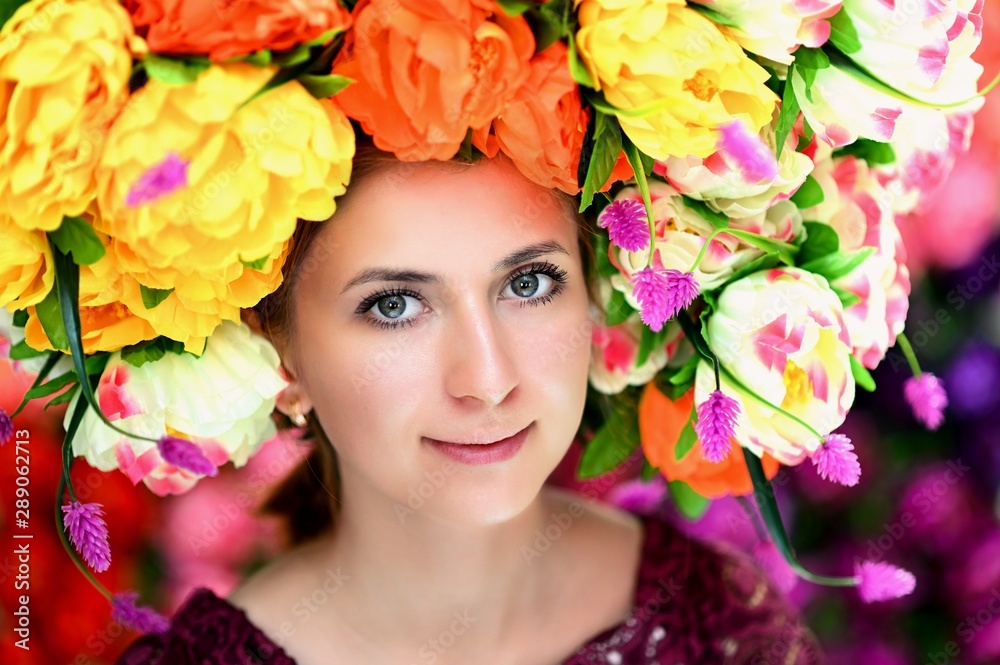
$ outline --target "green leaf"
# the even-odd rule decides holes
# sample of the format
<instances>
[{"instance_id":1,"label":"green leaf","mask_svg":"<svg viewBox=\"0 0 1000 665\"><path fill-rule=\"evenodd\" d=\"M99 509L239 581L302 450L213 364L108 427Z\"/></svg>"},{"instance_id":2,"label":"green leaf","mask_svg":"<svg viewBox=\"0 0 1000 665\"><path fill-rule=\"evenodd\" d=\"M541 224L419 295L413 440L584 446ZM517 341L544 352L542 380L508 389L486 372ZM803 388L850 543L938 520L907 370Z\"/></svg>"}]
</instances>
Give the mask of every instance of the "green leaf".
<instances>
[{"instance_id":1,"label":"green leaf","mask_svg":"<svg viewBox=\"0 0 1000 665\"><path fill-rule=\"evenodd\" d=\"M609 238L607 234L602 232L592 233L595 255L597 276L606 278L618 274L618 270L611 262L608 255Z\"/></svg>"},{"instance_id":2,"label":"green leaf","mask_svg":"<svg viewBox=\"0 0 1000 665\"><path fill-rule=\"evenodd\" d=\"M237 59L259 67L265 67L270 65L272 61L272 52L268 49L264 49L241 57Z\"/></svg>"},{"instance_id":3,"label":"green leaf","mask_svg":"<svg viewBox=\"0 0 1000 665\"><path fill-rule=\"evenodd\" d=\"M48 233L53 242L65 253L72 253L74 262L80 265L92 265L101 259L105 253L104 245L90 224L81 217L72 217L66 216L56 230Z\"/></svg>"},{"instance_id":4,"label":"green leaf","mask_svg":"<svg viewBox=\"0 0 1000 665\"><path fill-rule=\"evenodd\" d=\"M540 53L564 36L572 40L572 35L566 33L563 18L563 0L550 0L525 13L524 17L528 23L534 35L536 44L535 53Z\"/></svg>"},{"instance_id":5,"label":"green leaf","mask_svg":"<svg viewBox=\"0 0 1000 665\"><path fill-rule=\"evenodd\" d=\"M675 449L675 461L680 461L694 446L698 439L694 426L697 419L697 412L693 407L691 413L687 422L681 432Z\"/></svg>"},{"instance_id":6,"label":"green leaf","mask_svg":"<svg viewBox=\"0 0 1000 665\"><path fill-rule=\"evenodd\" d=\"M272 54L272 60L274 64L283 69L291 67L307 62L311 54L311 48L304 44L300 44L290 49Z\"/></svg>"},{"instance_id":7,"label":"green leaf","mask_svg":"<svg viewBox=\"0 0 1000 665\"><path fill-rule=\"evenodd\" d=\"M794 87L791 83L795 62L789 68L783 92L781 105L775 131L776 149L776 160L780 158L788 137L792 130L800 112L800 106L794 91Z\"/></svg>"},{"instance_id":8,"label":"green leaf","mask_svg":"<svg viewBox=\"0 0 1000 665\"><path fill-rule=\"evenodd\" d=\"M25 360L39 357L52 352L50 351L40 351L28 345L26 340L22 340L10 348L9 355L9 360Z\"/></svg>"},{"instance_id":9,"label":"green leaf","mask_svg":"<svg viewBox=\"0 0 1000 665\"><path fill-rule=\"evenodd\" d=\"M840 50L846 54L850 54L861 50L862 46L861 41L859 40L857 31L846 8L842 7L829 21L831 27L830 42Z\"/></svg>"},{"instance_id":10,"label":"green leaf","mask_svg":"<svg viewBox=\"0 0 1000 665\"><path fill-rule=\"evenodd\" d=\"M600 189L609 178L622 151L622 137L618 119L595 110L595 118L593 147L581 196L580 212L585 211L591 204L595 193Z\"/></svg>"},{"instance_id":11,"label":"green leaf","mask_svg":"<svg viewBox=\"0 0 1000 665\"><path fill-rule=\"evenodd\" d=\"M659 474L659 469L655 467L643 456L643 462L640 474L641 481L647 482Z\"/></svg>"},{"instance_id":12,"label":"green leaf","mask_svg":"<svg viewBox=\"0 0 1000 665\"><path fill-rule=\"evenodd\" d=\"M839 251L839 237L835 230L827 224L819 222L804 222L806 237L799 250L797 258L799 266L804 265Z\"/></svg>"},{"instance_id":13,"label":"green leaf","mask_svg":"<svg viewBox=\"0 0 1000 665\"><path fill-rule=\"evenodd\" d=\"M315 99L324 99L333 96L349 85L355 80L345 76L333 74L327 75L317 75L305 74L298 77L298 80Z\"/></svg>"},{"instance_id":14,"label":"green leaf","mask_svg":"<svg viewBox=\"0 0 1000 665\"><path fill-rule=\"evenodd\" d=\"M47 396L56 392L64 388L69 384L79 382L74 371L69 371L38 386L32 388L26 393L25 397L29 400Z\"/></svg>"},{"instance_id":15,"label":"green leaf","mask_svg":"<svg viewBox=\"0 0 1000 665\"><path fill-rule=\"evenodd\" d=\"M867 162L870 165L876 165L891 164L896 162L896 157L895 152L891 144L878 142L873 140L860 138L854 142L833 152L833 157L837 157L845 155L852 155Z\"/></svg>"},{"instance_id":16,"label":"green leaf","mask_svg":"<svg viewBox=\"0 0 1000 665\"><path fill-rule=\"evenodd\" d=\"M754 497L762 518L775 545L789 563L796 561L794 550L783 524L772 485L766 476L759 458L745 448L741 447L754 488Z\"/></svg>"},{"instance_id":17,"label":"green leaf","mask_svg":"<svg viewBox=\"0 0 1000 665\"><path fill-rule=\"evenodd\" d=\"M853 252L835 252L809 262L800 266L801 268L822 276L831 282L849 274L859 266L877 250L873 247L865 247Z\"/></svg>"},{"instance_id":18,"label":"green leaf","mask_svg":"<svg viewBox=\"0 0 1000 665\"><path fill-rule=\"evenodd\" d=\"M636 311L629 305L625 296L619 289L613 289L606 312L606 318L605 325L610 327L623 323Z\"/></svg>"},{"instance_id":19,"label":"green leaf","mask_svg":"<svg viewBox=\"0 0 1000 665\"><path fill-rule=\"evenodd\" d=\"M568 57L571 75L577 83L588 88L595 89L596 85L589 71L579 58L575 41L575 36L571 34L568 40Z\"/></svg>"},{"instance_id":20,"label":"green leaf","mask_svg":"<svg viewBox=\"0 0 1000 665\"><path fill-rule=\"evenodd\" d=\"M149 77L167 84L189 84L195 82L202 71L207 70L211 62L205 57L191 57L182 59L166 57L150 53L142 59L143 66Z\"/></svg>"},{"instance_id":21,"label":"green leaf","mask_svg":"<svg viewBox=\"0 0 1000 665\"><path fill-rule=\"evenodd\" d=\"M23 328L26 326L29 317L27 309L21 309L13 312L12 324L13 326Z\"/></svg>"},{"instance_id":22,"label":"green leaf","mask_svg":"<svg viewBox=\"0 0 1000 665\"><path fill-rule=\"evenodd\" d=\"M27 0L0 0L0 26L3 26L14 14L21 5L26 4Z\"/></svg>"},{"instance_id":23,"label":"green leaf","mask_svg":"<svg viewBox=\"0 0 1000 665\"><path fill-rule=\"evenodd\" d=\"M241 264L245 267L249 269L258 270L262 270L267 261L270 257L270 254L259 259L252 261L245 261L241 259Z\"/></svg>"},{"instance_id":24,"label":"green leaf","mask_svg":"<svg viewBox=\"0 0 1000 665\"><path fill-rule=\"evenodd\" d=\"M536 3L525 0L497 0L497 3L506 14L513 17L520 16L529 9L535 6Z\"/></svg>"},{"instance_id":25,"label":"green leaf","mask_svg":"<svg viewBox=\"0 0 1000 665\"><path fill-rule=\"evenodd\" d=\"M161 336L156 338L125 347L121 351L121 359L134 367L139 367L148 362L153 362L159 360L167 353L182 353L184 348L183 343Z\"/></svg>"},{"instance_id":26,"label":"green leaf","mask_svg":"<svg viewBox=\"0 0 1000 665\"><path fill-rule=\"evenodd\" d=\"M822 187L812 175L808 175L803 183L791 198L791 201L800 209L805 209L822 203L825 199L825 195Z\"/></svg>"},{"instance_id":27,"label":"green leaf","mask_svg":"<svg viewBox=\"0 0 1000 665\"><path fill-rule=\"evenodd\" d=\"M140 285L141 297L144 305L146 309L153 309L164 301L174 290L173 288L169 289L156 289L148 287L144 285Z\"/></svg>"},{"instance_id":28,"label":"green leaf","mask_svg":"<svg viewBox=\"0 0 1000 665\"><path fill-rule=\"evenodd\" d=\"M644 325L642 329L640 344L637 354L636 363L636 367L640 367L647 361L648 357L652 350L665 344L666 338L669 332L669 326L664 326L657 332L653 332L649 327Z\"/></svg>"},{"instance_id":29,"label":"green leaf","mask_svg":"<svg viewBox=\"0 0 1000 665\"><path fill-rule=\"evenodd\" d=\"M817 72L831 66L830 60L826 53L819 49L799 47L795 52L795 58L794 60L795 70L803 79L807 99L812 101L812 92ZM791 79L789 76L789 84Z\"/></svg>"},{"instance_id":30,"label":"green leaf","mask_svg":"<svg viewBox=\"0 0 1000 665\"><path fill-rule=\"evenodd\" d=\"M699 519L707 510L711 502L711 500L697 493L686 483L682 481L670 481L668 486L670 494L676 506L681 514L686 518L693 521Z\"/></svg>"},{"instance_id":31,"label":"green leaf","mask_svg":"<svg viewBox=\"0 0 1000 665\"><path fill-rule=\"evenodd\" d=\"M698 366L701 361L701 357L695 352L683 366L668 379L669 383L676 386L684 385L694 380Z\"/></svg>"},{"instance_id":32,"label":"green leaf","mask_svg":"<svg viewBox=\"0 0 1000 665\"><path fill-rule=\"evenodd\" d=\"M70 402L80 389L79 384L77 383L67 390L46 403L43 409L47 409L54 406Z\"/></svg>"},{"instance_id":33,"label":"green leaf","mask_svg":"<svg viewBox=\"0 0 1000 665\"><path fill-rule=\"evenodd\" d=\"M736 229L728 229L726 232L767 253L775 253L779 258L782 263L791 266L795 265L795 252L798 248L784 242L762 237L753 233Z\"/></svg>"},{"instance_id":34,"label":"green leaf","mask_svg":"<svg viewBox=\"0 0 1000 665\"><path fill-rule=\"evenodd\" d=\"M681 195L685 205L712 225L714 229L729 228L729 219L725 214L712 210L705 202L686 195Z\"/></svg>"},{"instance_id":35,"label":"green leaf","mask_svg":"<svg viewBox=\"0 0 1000 665\"><path fill-rule=\"evenodd\" d=\"M48 357L44 363L41 369L35 378L29 391L41 385L58 362L60 360L61 354L57 352L50 352ZM23 409L27 405L31 398L24 396L21 402L14 412L9 415L11 419L15 418Z\"/></svg>"},{"instance_id":36,"label":"green leaf","mask_svg":"<svg viewBox=\"0 0 1000 665\"><path fill-rule=\"evenodd\" d=\"M688 4L688 8L697 11L717 24L730 27L740 27L736 21L713 9L703 4L693 2Z\"/></svg>"},{"instance_id":37,"label":"green leaf","mask_svg":"<svg viewBox=\"0 0 1000 665\"><path fill-rule=\"evenodd\" d=\"M577 474L580 479L596 477L614 469L626 460L639 445L639 437L637 413L634 405L622 404L610 413L606 421L587 445L581 457Z\"/></svg>"},{"instance_id":38,"label":"green leaf","mask_svg":"<svg viewBox=\"0 0 1000 665\"><path fill-rule=\"evenodd\" d=\"M845 310L861 301L860 297L853 293L837 287L831 286L831 288L841 301L842 306Z\"/></svg>"},{"instance_id":39,"label":"green leaf","mask_svg":"<svg viewBox=\"0 0 1000 665\"><path fill-rule=\"evenodd\" d=\"M724 284L713 291L722 291L726 286L752 274L777 267L781 262L777 254L773 252L762 255L734 272L731 276Z\"/></svg>"},{"instance_id":40,"label":"green leaf","mask_svg":"<svg viewBox=\"0 0 1000 665\"><path fill-rule=\"evenodd\" d=\"M66 331L64 327L57 288L52 288L44 300L36 305L36 314L49 341L55 349L64 351L69 350L69 345Z\"/></svg>"},{"instance_id":41,"label":"green leaf","mask_svg":"<svg viewBox=\"0 0 1000 665\"><path fill-rule=\"evenodd\" d=\"M875 382L869 370L852 354L850 360L852 373L857 385L868 392L874 392L876 388Z\"/></svg>"}]
</instances>

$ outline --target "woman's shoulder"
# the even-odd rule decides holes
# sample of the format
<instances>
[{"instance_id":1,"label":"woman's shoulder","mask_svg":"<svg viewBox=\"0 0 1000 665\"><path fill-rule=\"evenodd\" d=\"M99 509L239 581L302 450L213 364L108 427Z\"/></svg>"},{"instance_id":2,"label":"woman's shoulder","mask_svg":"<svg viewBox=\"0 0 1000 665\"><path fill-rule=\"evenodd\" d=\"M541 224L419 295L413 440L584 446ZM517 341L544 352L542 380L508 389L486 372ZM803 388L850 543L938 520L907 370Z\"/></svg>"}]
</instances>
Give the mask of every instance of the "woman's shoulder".
<instances>
[{"instance_id":1,"label":"woman's shoulder","mask_svg":"<svg viewBox=\"0 0 1000 665\"><path fill-rule=\"evenodd\" d=\"M817 640L782 593L778 591L749 555L731 546L692 539L662 517L645 516L640 518L643 526L643 542L632 612L622 624L597 636L578 650L565 664L620 663L631 665L665 662L764 665L817 665L825 662Z\"/></svg>"},{"instance_id":2,"label":"woman's shoulder","mask_svg":"<svg viewBox=\"0 0 1000 665\"><path fill-rule=\"evenodd\" d=\"M204 586L192 591L173 615L169 628L165 633L143 635L135 640L117 660L115 665L199 665L206 662L239 665L295 665L295 661L253 624L244 611Z\"/></svg>"}]
</instances>

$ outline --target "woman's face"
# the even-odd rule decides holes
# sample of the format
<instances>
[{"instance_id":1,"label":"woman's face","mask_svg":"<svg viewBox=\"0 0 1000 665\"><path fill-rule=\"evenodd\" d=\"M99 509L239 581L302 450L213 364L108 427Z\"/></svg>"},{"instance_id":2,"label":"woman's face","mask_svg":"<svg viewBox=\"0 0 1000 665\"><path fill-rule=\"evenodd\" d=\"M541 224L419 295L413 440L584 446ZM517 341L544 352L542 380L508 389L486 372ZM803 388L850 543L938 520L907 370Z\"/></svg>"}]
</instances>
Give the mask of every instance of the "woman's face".
<instances>
[{"instance_id":1,"label":"woman's face","mask_svg":"<svg viewBox=\"0 0 1000 665\"><path fill-rule=\"evenodd\" d=\"M352 187L350 204L342 208L313 242L295 285L294 358L305 409L312 407L339 456L345 501L364 501L365 508L391 510L401 521L418 511L456 522L482 524L503 521L525 510L566 451L581 420L587 387L591 326L575 218L549 191L529 182L506 160L485 161L463 170L452 165L391 163ZM513 446L441 446L428 439L447 442L495 441L528 428L523 443L511 457Z\"/></svg>"}]
</instances>

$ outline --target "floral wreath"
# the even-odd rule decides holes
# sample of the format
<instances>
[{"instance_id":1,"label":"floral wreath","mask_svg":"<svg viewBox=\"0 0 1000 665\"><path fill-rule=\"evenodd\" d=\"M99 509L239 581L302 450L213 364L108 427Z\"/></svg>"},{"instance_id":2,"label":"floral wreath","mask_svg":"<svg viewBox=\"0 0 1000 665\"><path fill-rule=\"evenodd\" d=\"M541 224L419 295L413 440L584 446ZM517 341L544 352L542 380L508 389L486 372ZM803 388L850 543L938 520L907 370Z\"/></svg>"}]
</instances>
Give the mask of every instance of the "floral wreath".
<instances>
[{"instance_id":1,"label":"floral wreath","mask_svg":"<svg viewBox=\"0 0 1000 665\"><path fill-rule=\"evenodd\" d=\"M108 569L111 554L100 504L78 501L68 472L74 456L105 472L116 468L159 495L184 492L227 461L241 467L274 432L275 399L287 384L274 348L242 322L242 315L278 287L296 223L329 220L350 178L357 125L378 147L407 162L505 154L530 181L571 194L606 233L596 237L601 322L594 328L590 386L604 394L642 391L632 410L615 411L587 444L578 473L588 477L611 470L641 445L645 479L662 473L681 508L695 511L712 497L753 494L773 543L799 576L820 584L857 587L866 603L908 594L915 576L885 562L858 561L852 577L816 575L798 563L769 485L779 468L810 460L822 477L847 486L858 483L861 468L848 438L838 432L859 388L874 390L871 371L897 342L912 373L904 393L921 423L936 429L947 401L940 379L922 370L903 333L910 285L899 227L941 183L971 139L973 114L994 82L977 93L981 67L970 58L981 38L981 0L928 0L900 5L854 0L573 0L321 0L241 2L181 0L30 0L0 7L0 12L0 309L11 361L38 376L11 417L0 410L0 443L14 437L13 420L30 400L54 396L47 405L67 403L60 504L68 554L110 601L115 619L144 632L165 630L167 621L128 592L110 593L90 573Z\"/></svg>"}]
</instances>

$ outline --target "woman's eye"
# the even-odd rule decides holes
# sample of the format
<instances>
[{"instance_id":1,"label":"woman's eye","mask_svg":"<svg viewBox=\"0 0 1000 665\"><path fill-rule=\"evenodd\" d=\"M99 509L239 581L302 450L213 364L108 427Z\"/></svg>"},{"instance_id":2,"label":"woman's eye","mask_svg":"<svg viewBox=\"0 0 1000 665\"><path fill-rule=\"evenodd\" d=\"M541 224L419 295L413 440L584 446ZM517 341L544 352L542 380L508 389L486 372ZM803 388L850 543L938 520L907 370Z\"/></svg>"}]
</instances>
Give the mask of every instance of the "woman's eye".
<instances>
[{"instance_id":1,"label":"woman's eye","mask_svg":"<svg viewBox=\"0 0 1000 665\"><path fill-rule=\"evenodd\" d=\"M372 307L370 311L376 320L393 322L405 319L404 314L409 310L419 312L420 306L420 302L416 297L400 294L394 294L385 296L377 300Z\"/></svg>"},{"instance_id":2,"label":"woman's eye","mask_svg":"<svg viewBox=\"0 0 1000 665\"><path fill-rule=\"evenodd\" d=\"M529 298L538 296L542 293L546 292L551 286L553 282L552 278L540 272L533 272L519 275L512 279L509 286L515 297L522 298Z\"/></svg>"}]
</instances>

